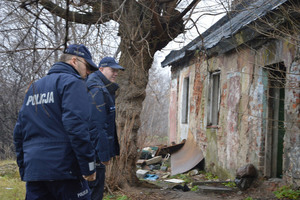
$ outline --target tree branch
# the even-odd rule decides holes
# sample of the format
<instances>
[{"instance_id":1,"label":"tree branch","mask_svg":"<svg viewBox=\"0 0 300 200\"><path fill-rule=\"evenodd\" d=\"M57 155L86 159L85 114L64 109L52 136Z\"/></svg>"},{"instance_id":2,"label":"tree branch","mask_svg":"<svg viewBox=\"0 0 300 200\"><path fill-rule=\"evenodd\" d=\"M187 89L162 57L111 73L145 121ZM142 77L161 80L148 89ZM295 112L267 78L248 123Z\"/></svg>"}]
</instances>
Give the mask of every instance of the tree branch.
<instances>
[{"instance_id":1,"label":"tree branch","mask_svg":"<svg viewBox=\"0 0 300 200\"><path fill-rule=\"evenodd\" d=\"M171 26L179 20L181 20L185 14L191 10L194 6L198 4L201 0L193 0L193 2L191 2L191 4L182 12L170 22L170 26Z\"/></svg>"},{"instance_id":2,"label":"tree branch","mask_svg":"<svg viewBox=\"0 0 300 200\"><path fill-rule=\"evenodd\" d=\"M99 23L99 22L103 23L107 22L112 19L108 16L110 15L100 15L100 13L94 12L93 13L89 12L85 13L86 14L81 14L77 12L69 11L69 14L67 18L66 14L67 10L60 7L54 3L49 0L40 0L39 3L46 9L53 14L58 16L69 21L70 21L83 24L88 24ZM104 16L100 19L99 21L99 16Z\"/></svg>"},{"instance_id":3,"label":"tree branch","mask_svg":"<svg viewBox=\"0 0 300 200\"><path fill-rule=\"evenodd\" d=\"M153 17L154 23L159 33L159 34L164 32L164 31L159 18L159 12L158 14L155 10L155 3L156 2L152 1L151 6L151 10L153 14Z\"/></svg>"},{"instance_id":4,"label":"tree branch","mask_svg":"<svg viewBox=\"0 0 300 200\"><path fill-rule=\"evenodd\" d=\"M47 47L43 47L39 48L40 47L36 47L34 48L30 48L16 49L4 51L0 51L0 54L9 54L17 52L28 51L32 51L43 50L47 51L51 50L55 51L53 50L61 50L62 52L63 48L59 48L49 47L51 48Z\"/></svg>"}]
</instances>

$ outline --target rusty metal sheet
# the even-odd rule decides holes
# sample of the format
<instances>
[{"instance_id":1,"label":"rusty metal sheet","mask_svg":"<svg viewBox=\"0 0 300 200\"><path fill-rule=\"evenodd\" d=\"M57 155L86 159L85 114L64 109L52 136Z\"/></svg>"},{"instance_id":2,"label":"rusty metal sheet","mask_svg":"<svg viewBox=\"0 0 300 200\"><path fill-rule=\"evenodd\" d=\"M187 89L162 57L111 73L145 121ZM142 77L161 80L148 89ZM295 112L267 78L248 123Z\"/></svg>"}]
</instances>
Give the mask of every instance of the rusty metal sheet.
<instances>
[{"instance_id":1,"label":"rusty metal sheet","mask_svg":"<svg viewBox=\"0 0 300 200\"><path fill-rule=\"evenodd\" d=\"M172 154L179 150L184 144L185 143L179 143L181 144L177 144L169 146L163 147L159 147L155 155L156 156L162 155L160 156L164 157L168 154Z\"/></svg>"},{"instance_id":2,"label":"rusty metal sheet","mask_svg":"<svg viewBox=\"0 0 300 200\"><path fill-rule=\"evenodd\" d=\"M187 140L181 149L171 155L171 174L174 175L182 173L188 171L194 167L201 161L204 159L202 150L199 148L194 138L192 133L189 131Z\"/></svg>"}]
</instances>

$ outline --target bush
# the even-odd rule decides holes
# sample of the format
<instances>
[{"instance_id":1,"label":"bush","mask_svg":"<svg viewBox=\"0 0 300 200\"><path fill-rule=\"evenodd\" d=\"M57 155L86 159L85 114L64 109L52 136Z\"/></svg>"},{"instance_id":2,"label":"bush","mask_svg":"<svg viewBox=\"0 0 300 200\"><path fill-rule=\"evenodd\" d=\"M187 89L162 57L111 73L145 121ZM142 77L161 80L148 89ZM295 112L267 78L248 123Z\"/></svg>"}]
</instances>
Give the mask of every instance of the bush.
<instances>
[{"instance_id":1,"label":"bush","mask_svg":"<svg viewBox=\"0 0 300 200\"><path fill-rule=\"evenodd\" d=\"M300 190L294 190L289 186L283 186L279 188L279 189L274 192L275 196L279 199L298 199L300 196Z\"/></svg>"}]
</instances>

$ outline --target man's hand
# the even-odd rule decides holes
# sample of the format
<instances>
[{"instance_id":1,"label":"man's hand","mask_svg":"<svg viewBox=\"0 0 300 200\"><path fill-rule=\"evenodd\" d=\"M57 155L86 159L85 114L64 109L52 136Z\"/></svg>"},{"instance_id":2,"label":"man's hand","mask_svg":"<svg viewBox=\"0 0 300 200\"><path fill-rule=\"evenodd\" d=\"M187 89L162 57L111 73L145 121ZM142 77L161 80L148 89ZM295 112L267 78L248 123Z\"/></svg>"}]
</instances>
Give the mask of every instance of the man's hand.
<instances>
[{"instance_id":1,"label":"man's hand","mask_svg":"<svg viewBox=\"0 0 300 200\"><path fill-rule=\"evenodd\" d=\"M104 161L106 162L101 162L102 164L106 166L110 164L110 161Z\"/></svg>"},{"instance_id":2,"label":"man's hand","mask_svg":"<svg viewBox=\"0 0 300 200\"><path fill-rule=\"evenodd\" d=\"M92 181L96 180L96 172L94 172L94 173L88 176L83 175L83 178L88 181Z\"/></svg>"}]
</instances>

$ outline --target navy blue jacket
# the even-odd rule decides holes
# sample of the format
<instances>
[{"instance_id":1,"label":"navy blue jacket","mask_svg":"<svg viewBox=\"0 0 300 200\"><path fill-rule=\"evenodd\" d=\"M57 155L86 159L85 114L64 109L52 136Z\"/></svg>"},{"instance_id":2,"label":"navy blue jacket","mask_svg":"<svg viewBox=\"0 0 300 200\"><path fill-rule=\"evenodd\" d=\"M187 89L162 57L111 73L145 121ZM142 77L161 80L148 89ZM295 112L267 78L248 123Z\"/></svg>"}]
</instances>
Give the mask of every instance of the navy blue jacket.
<instances>
[{"instance_id":1,"label":"navy blue jacket","mask_svg":"<svg viewBox=\"0 0 300 200\"><path fill-rule=\"evenodd\" d=\"M99 70L89 75L89 76L86 82L89 92L90 97L93 103L90 106L91 117L91 121L94 126L90 131L91 139L93 143L96 150L96 154L99 156L95 159L98 161L109 161L111 157L118 155L120 151L118 139L116 130L115 117L115 91L120 87L115 83L110 82Z\"/></svg>"},{"instance_id":2,"label":"navy blue jacket","mask_svg":"<svg viewBox=\"0 0 300 200\"><path fill-rule=\"evenodd\" d=\"M63 62L59 62L54 64L47 75L31 85L27 93L14 130L14 142L16 149L17 158L21 179L25 181L38 181L76 179L80 176L85 175L89 175L95 172L94 165L94 151L90 139L88 130L89 124L89 111L86 106L89 102L89 98L87 94L87 89L84 81L72 66Z\"/></svg>"}]
</instances>

